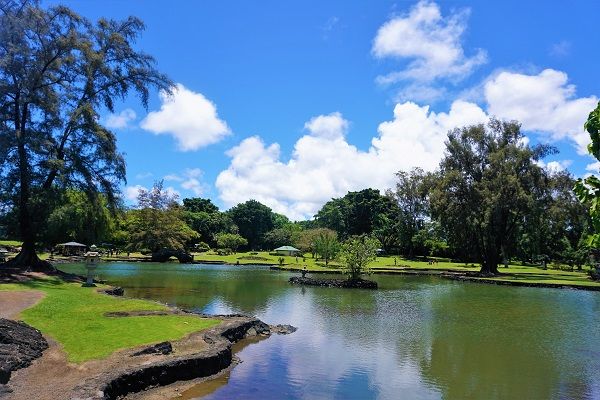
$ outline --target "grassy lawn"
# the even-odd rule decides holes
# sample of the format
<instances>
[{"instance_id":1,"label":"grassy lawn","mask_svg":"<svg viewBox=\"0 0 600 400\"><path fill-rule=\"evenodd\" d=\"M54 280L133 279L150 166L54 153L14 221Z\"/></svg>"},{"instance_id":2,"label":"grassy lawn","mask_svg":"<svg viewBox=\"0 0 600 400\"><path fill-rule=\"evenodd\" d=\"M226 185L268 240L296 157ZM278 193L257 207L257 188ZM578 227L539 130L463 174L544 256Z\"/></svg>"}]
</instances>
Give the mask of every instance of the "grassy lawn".
<instances>
[{"instance_id":1,"label":"grassy lawn","mask_svg":"<svg viewBox=\"0 0 600 400\"><path fill-rule=\"evenodd\" d=\"M503 276L495 278L478 278L481 279L533 283L551 284L559 286L570 285L576 285L600 287L600 282L593 282L587 274L588 266L581 271L568 271L549 268L545 270L537 266L526 266L511 264L508 268L500 267L499 269ZM386 272L390 273L406 271L422 271L426 270L444 272L476 272L481 269L478 265L447 262L440 262L433 264L423 261L408 260L400 257L388 256L382 256L370 265L373 272ZM279 267L279 256L273 256L266 252L259 252L255 256L248 253L239 253L223 256L218 255L213 252L195 254L195 261L219 261L232 264L245 264L268 263ZM327 268L321 260L316 260L307 254L304 262L302 257L283 256L284 261L281 267L287 269L301 270L306 263L307 271L322 272L340 272L339 264L333 260ZM259 256L260 260L252 259Z\"/></svg>"},{"instance_id":2,"label":"grassy lawn","mask_svg":"<svg viewBox=\"0 0 600 400\"><path fill-rule=\"evenodd\" d=\"M22 243L21 241L11 240L0 240L0 246L9 246L18 247L22 245Z\"/></svg>"},{"instance_id":3,"label":"grassy lawn","mask_svg":"<svg viewBox=\"0 0 600 400\"><path fill-rule=\"evenodd\" d=\"M106 317L104 313L118 311L165 310L165 306L149 301L119 298L97 293L94 288L82 288L79 284L67 283L53 279L47 279L18 284L0 284L0 290L39 290L45 292L46 296L41 302L21 313L21 319L50 336L62 345L68 356L69 361L77 363L93 359L103 358L118 350L168 340L177 340L193 332L219 324L219 320L177 315L121 317Z\"/></svg>"}]
</instances>

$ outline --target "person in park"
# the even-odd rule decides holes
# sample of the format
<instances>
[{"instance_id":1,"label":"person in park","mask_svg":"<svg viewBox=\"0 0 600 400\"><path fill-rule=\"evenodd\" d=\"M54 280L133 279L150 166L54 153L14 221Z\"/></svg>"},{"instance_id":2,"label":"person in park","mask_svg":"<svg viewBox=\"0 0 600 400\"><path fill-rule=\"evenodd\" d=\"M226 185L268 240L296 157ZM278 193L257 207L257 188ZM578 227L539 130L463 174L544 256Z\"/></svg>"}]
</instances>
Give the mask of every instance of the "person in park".
<instances>
[{"instance_id":1,"label":"person in park","mask_svg":"<svg viewBox=\"0 0 600 400\"><path fill-rule=\"evenodd\" d=\"M303 267L301 274L302 272L302 278L305 278L307 271L307 266L305 263Z\"/></svg>"}]
</instances>

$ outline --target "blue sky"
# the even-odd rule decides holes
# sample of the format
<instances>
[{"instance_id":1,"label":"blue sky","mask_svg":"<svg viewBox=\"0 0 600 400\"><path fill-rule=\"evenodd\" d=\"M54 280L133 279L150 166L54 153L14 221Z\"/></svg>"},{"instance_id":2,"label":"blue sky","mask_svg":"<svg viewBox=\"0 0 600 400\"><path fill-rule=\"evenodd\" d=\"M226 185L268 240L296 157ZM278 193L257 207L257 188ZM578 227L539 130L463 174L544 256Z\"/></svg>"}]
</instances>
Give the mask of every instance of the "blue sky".
<instances>
[{"instance_id":1,"label":"blue sky","mask_svg":"<svg viewBox=\"0 0 600 400\"><path fill-rule=\"evenodd\" d=\"M104 121L117 133L120 150L126 153L128 181L123 193L131 199L139 186L148 187L159 178L183 197L199 196L212 198L223 210L252 197L295 219L309 218L328 199L370 186L383 190L394 185L394 171L414 167L435 168L443 152L444 135L451 127L482 121L491 115L507 119L520 119L531 143L553 143L561 153L546 160L549 169L567 168L577 177L596 170L590 157L583 154L586 137L581 126L600 95L598 42L600 38L593 16L600 15L599 1L533 1L398 1L262 2L105 0L60 2L93 20L102 16L118 19L135 14L148 25L137 47L155 57L159 68L179 84L175 96L168 98L154 93L147 112L133 98L117 106L116 115L105 114Z\"/></svg>"}]
</instances>

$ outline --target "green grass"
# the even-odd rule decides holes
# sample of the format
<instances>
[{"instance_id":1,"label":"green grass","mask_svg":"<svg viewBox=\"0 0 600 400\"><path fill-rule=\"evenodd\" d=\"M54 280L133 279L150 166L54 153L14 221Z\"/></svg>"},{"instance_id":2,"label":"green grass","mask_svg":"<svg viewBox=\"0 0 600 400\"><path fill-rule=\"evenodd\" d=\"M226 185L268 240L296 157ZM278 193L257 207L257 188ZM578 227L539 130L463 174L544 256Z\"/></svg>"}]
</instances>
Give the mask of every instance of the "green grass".
<instances>
[{"instance_id":1,"label":"green grass","mask_svg":"<svg viewBox=\"0 0 600 400\"><path fill-rule=\"evenodd\" d=\"M22 243L21 241L11 240L0 240L0 246L11 246L18 247L22 245Z\"/></svg>"},{"instance_id":2,"label":"green grass","mask_svg":"<svg viewBox=\"0 0 600 400\"><path fill-rule=\"evenodd\" d=\"M219 324L219 320L177 315L121 317L106 317L104 313L118 311L166 310L165 306L150 301L118 298L97 293L94 288L83 288L78 284L67 283L57 280L49 279L29 282L21 284L0 284L0 290L41 290L47 295L37 305L22 312L21 319L53 338L62 345L68 356L69 361L78 363L89 360L105 358L117 350L169 340L177 340L193 332Z\"/></svg>"},{"instance_id":3,"label":"green grass","mask_svg":"<svg viewBox=\"0 0 600 400\"><path fill-rule=\"evenodd\" d=\"M508 268L500 267L499 271L505 275L493 278L480 278L478 279L547 284L561 286L575 285L595 287L600 287L600 282L592 281L587 274L588 266L581 271L570 271L551 269L544 270L537 266L527 266L512 264ZM408 260L400 257L388 256L380 256L370 266L373 272L397 273L414 271L415 272L431 271L436 272L476 272L480 270L479 265L447 262L440 262L433 264L423 261ZM238 261L243 264L269 263L279 268L279 256L272 256L267 252L260 252L256 255L268 260L262 261L246 260L242 257L247 257L251 253L237 253L225 256L220 256L212 252L196 254L195 260L218 261L234 264ZM330 262L327 268L321 260L316 260L307 254L304 262L300 256L296 262L296 257L284 256L284 264L282 268L301 271L306 263L307 271L340 273L340 266L336 261Z\"/></svg>"}]
</instances>

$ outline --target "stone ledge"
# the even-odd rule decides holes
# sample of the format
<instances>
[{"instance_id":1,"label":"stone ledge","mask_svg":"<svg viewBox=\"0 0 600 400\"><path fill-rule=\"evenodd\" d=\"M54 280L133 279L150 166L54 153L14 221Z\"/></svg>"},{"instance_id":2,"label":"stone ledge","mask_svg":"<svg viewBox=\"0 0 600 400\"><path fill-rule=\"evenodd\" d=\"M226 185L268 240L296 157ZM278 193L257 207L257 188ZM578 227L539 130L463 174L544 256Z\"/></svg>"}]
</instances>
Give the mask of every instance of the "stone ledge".
<instances>
[{"instance_id":1,"label":"stone ledge","mask_svg":"<svg viewBox=\"0 0 600 400\"><path fill-rule=\"evenodd\" d=\"M197 353L177 356L143 365L130 366L118 371L111 371L86 380L83 384L74 389L72 399L117 399L132 393L136 393L153 387L164 386L180 381L184 381L211 376L217 374L231 365L233 360L231 345L236 342L247 337L258 336L267 336L271 335L271 329L268 325L256 318L244 316L222 316L225 320L217 326L209 329L203 334L203 340L211 345L209 349ZM279 331L274 329L274 333Z\"/></svg>"}]
</instances>

